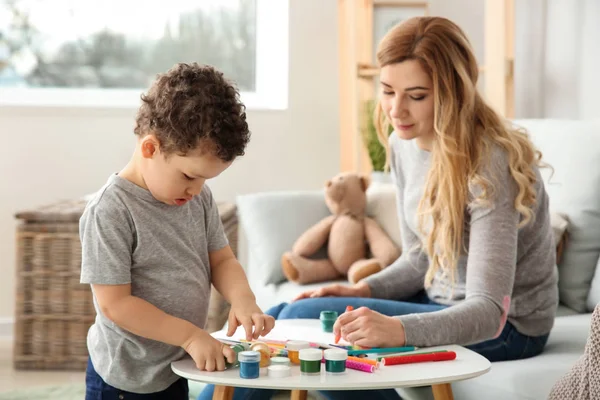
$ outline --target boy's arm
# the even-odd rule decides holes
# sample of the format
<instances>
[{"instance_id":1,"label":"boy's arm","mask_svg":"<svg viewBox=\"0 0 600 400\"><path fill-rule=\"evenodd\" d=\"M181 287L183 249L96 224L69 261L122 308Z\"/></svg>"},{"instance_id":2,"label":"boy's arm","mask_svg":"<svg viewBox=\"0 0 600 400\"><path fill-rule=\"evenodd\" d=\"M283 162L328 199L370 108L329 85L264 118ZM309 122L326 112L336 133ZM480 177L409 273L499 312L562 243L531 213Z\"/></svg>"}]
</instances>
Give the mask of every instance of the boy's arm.
<instances>
[{"instance_id":1,"label":"boy's arm","mask_svg":"<svg viewBox=\"0 0 600 400\"><path fill-rule=\"evenodd\" d=\"M145 300L131 295L131 284L111 285L103 285L93 284L92 287L102 313L120 327L139 336L176 346L182 347L187 353L191 355L198 369L211 371L215 370L224 370L224 356L230 363L236 358L232 349L222 344L205 331L185 320L169 315Z\"/></svg>"},{"instance_id":2,"label":"boy's arm","mask_svg":"<svg viewBox=\"0 0 600 400\"><path fill-rule=\"evenodd\" d=\"M188 342L197 334L200 329L188 321L170 315L161 310L150 303L138 297L131 295L131 284L113 285L103 285L93 284L92 287L102 314L120 327L139 336L177 346L186 348Z\"/></svg>"},{"instance_id":3,"label":"boy's arm","mask_svg":"<svg viewBox=\"0 0 600 400\"><path fill-rule=\"evenodd\" d=\"M216 288L230 304L249 301L253 304L255 303L255 297L249 286L244 270L236 258L230 246L223 227L217 204L208 185L205 185L201 193L201 197L205 212L207 246L211 271L212 283Z\"/></svg>"},{"instance_id":4,"label":"boy's arm","mask_svg":"<svg viewBox=\"0 0 600 400\"><path fill-rule=\"evenodd\" d=\"M215 287L231 305L247 302L255 303L256 299L250 288L246 275L242 267L236 258L230 246L228 245L218 250L210 252L209 256L211 268L212 282Z\"/></svg>"},{"instance_id":5,"label":"boy's arm","mask_svg":"<svg viewBox=\"0 0 600 400\"><path fill-rule=\"evenodd\" d=\"M234 335L236 328L241 324L244 328L247 340L256 339L262 335L266 335L274 326L274 318L264 314L256 303L256 298L251 290L245 273L228 243L217 207L209 187L205 185L201 194L205 212L207 247L211 272L211 281L215 287L231 305L228 323L228 336Z\"/></svg>"},{"instance_id":6,"label":"boy's arm","mask_svg":"<svg viewBox=\"0 0 600 400\"><path fill-rule=\"evenodd\" d=\"M229 314L227 335L232 336L235 332L238 326L242 325L246 334L246 340L256 339L267 334L273 329L275 322L273 317L263 313L256 303L256 299L249 285L244 271L239 262L238 262L229 246L226 246L221 249L209 253L212 275L212 282L215 287L225 298L231 305L231 310Z\"/></svg>"}]
</instances>

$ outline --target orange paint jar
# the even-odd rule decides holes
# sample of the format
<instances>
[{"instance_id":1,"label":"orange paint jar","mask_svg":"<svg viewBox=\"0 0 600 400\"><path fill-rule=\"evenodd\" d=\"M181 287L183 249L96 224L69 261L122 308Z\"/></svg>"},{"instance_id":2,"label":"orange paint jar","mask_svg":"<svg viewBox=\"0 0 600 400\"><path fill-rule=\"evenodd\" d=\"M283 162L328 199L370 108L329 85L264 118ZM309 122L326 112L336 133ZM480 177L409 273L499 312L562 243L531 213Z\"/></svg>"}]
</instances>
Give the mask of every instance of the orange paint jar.
<instances>
[{"instance_id":1,"label":"orange paint jar","mask_svg":"<svg viewBox=\"0 0 600 400\"><path fill-rule=\"evenodd\" d=\"M288 357L291 363L298 365L300 364L299 352L300 350L310 348L310 343L306 341L302 341L290 340L292 341L287 341L285 347L288 353Z\"/></svg>"}]
</instances>

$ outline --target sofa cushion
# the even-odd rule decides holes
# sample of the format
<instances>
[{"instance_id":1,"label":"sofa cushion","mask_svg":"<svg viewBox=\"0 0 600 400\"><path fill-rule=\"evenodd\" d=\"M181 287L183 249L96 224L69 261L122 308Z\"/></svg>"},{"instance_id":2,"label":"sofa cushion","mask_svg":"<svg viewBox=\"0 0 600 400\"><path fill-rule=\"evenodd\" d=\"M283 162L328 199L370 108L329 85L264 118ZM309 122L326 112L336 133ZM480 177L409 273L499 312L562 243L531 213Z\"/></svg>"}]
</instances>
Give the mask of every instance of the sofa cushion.
<instances>
[{"instance_id":1,"label":"sofa cushion","mask_svg":"<svg viewBox=\"0 0 600 400\"><path fill-rule=\"evenodd\" d=\"M592 283L590 292L588 298L587 304L589 309L594 309L598 303L600 305L600 259L599 259L595 270L595 274Z\"/></svg>"},{"instance_id":2,"label":"sofa cushion","mask_svg":"<svg viewBox=\"0 0 600 400\"><path fill-rule=\"evenodd\" d=\"M276 284L285 281L281 266L281 258L284 252L289 251L298 237L311 226L330 214L324 200L323 191L303 191L301 192L269 192L238 196L237 202L240 224L245 236L247 244L247 263L248 279L261 285Z\"/></svg>"},{"instance_id":3,"label":"sofa cushion","mask_svg":"<svg viewBox=\"0 0 600 400\"><path fill-rule=\"evenodd\" d=\"M259 288L263 285L278 284L285 281L281 266L281 258L284 253L291 250L294 243L308 228L331 214L325 203L323 191L311 191L291 192L267 192L238 196L237 201L240 224L246 241L247 255L247 269L249 280ZM395 193L393 184L373 183L367 191L367 215L376 220L399 248L401 243L399 228L397 221ZM314 257L325 256L323 251Z\"/></svg>"},{"instance_id":4,"label":"sofa cushion","mask_svg":"<svg viewBox=\"0 0 600 400\"><path fill-rule=\"evenodd\" d=\"M555 212L551 212L551 225L553 230L553 234L555 242L556 252L556 262L560 264L564 250L568 242L568 217L563 214Z\"/></svg>"},{"instance_id":5,"label":"sofa cushion","mask_svg":"<svg viewBox=\"0 0 600 400\"><path fill-rule=\"evenodd\" d=\"M586 312L592 309L586 303L600 252L600 171L597 164L600 159L600 122L588 121L553 120L517 120L516 124L528 130L533 141L543 154L543 160L552 166L554 173L550 178L551 170L547 169L542 170L550 200L550 206L553 211L564 213L569 218L569 239L559 266L559 292L561 302L579 312Z\"/></svg>"},{"instance_id":6,"label":"sofa cushion","mask_svg":"<svg viewBox=\"0 0 600 400\"><path fill-rule=\"evenodd\" d=\"M369 187L367 191L367 215L373 218L390 237L399 249L401 249L401 241L397 210L396 194L395 185L391 183L383 183L373 182Z\"/></svg>"}]
</instances>

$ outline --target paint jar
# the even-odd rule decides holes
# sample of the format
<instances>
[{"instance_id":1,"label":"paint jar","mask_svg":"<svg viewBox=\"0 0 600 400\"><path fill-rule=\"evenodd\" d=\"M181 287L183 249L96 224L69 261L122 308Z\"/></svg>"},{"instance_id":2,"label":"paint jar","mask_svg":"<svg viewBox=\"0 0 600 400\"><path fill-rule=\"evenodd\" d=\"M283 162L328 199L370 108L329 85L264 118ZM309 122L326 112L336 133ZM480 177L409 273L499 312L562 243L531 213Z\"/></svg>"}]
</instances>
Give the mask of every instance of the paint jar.
<instances>
[{"instance_id":1,"label":"paint jar","mask_svg":"<svg viewBox=\"0 0 600 400\"><path fill-rule=\"evenodd\" d=\"M279 365L290 366L291 363L289 358L285 357L272 357L270 361L271 363L271 365Z\"/></svg>"},{"instance_id":2,"label":"paint jar","mask_svg":"<svg viewBox=\"0 0 600 400\"><path fill-rule=\"evenodd\" d=\"M299 351L300 367L302 374L320 374L321 365L323 354L322 350L314 348L307 348Z\"/></svg>"},{"instance_id":3,"label":"paint jar","mask_svg":"<svg viewBox=\"0 0 600 400\"><path fill-rule=\"evenodd\" d=\"M234 362L230 363L226 360L225 366L227 370L228 369L239 366L238 354L243 351L249 350L248 349L248 347L241 344L238 344L230 346L235 353L235 357Z\"/></svg>"},{"instance_id":4,"label":"paint jar","mask_svg":"<svg viewBox=\"0 0 600 400\"><path fill-rule=\"evenodd\" d=\"M282 378L291 376L291 367L288 365L272 365L268 367L268 376L275 378Z\"/></svg>"},{"instance_id":5,"label":"paint jar","mask_svg":"<svg viewBox=\"0 0 600 400\"><path fill-rule=\"evenodd\" d=\"M252 345L250 349L253 351L258 351L261 355L260 364L261 369L270 365L270 350L269 346L265 343L261 342L257 342L253 344Z\"/></svg>"},{"instance_id":6,"label":"paint jar","mask_svg":"<svg viewBox=\"0 0 600 400\"><path fill-rule=\"evenodd\" d=\"M293 364L300 364L299 353L300 350L310 348L310 343L305 341L287 341L286 344L286 348L288 352L288 357Z\"/></svg>"},{"instance_id":7,"label":"paint jar","mask_svg":"<svg viewBox=\"0 0 600 400\"><path fill-rule=\"evenodd\" d=\"M323 331L326 332L333 332L333 327L336 320L339 314L335 311L321 311L320 316L321 326Z\"/></svg>"},{"instance_id":8,"label":"paint jar","mask_svg":"<svg viewBox=\"0 0 600 400\"><path fill-rule=\"evenodd\" d=\"M326 371L329 373L341 373L345 372L346 368L346 361L348 358L348 351L341 349L328 349L324 351Z\"/></svg>"},{"instance_id":9,"label":"paint jar","mask_svg":"<svg viewBox=\"0 0 600 400\"><path fill-rule=\"evenodd\" d=\"M259 365L261 357L260 352L254 351L243 351L238 354L238 359L240 367L240 378L247 379L255 379L259 377L260 369Z\"/></svg>"}]
</instances>

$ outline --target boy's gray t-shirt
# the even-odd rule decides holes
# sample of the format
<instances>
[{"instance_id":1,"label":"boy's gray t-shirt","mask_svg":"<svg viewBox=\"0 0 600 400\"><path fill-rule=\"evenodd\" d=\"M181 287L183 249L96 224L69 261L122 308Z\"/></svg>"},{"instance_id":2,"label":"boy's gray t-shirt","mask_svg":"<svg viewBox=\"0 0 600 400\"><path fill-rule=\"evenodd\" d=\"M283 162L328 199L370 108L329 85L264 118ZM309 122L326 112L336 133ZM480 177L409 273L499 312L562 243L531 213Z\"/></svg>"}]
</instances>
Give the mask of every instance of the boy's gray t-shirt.
<instances>
[{"instance_id":1,"label":"boy's gray t-shirt","mask_svg":"<svg viewBox=\"0 0 600 400\"><path fill-rule=\"evenodd\" d=\"M150 192L115 174L111 176L103 188L89 201L80 221L80 236L82 245L81 283L110 285L131 284L132 295L147 301L170 315L186 320L201 328L205 327L211 287L211 272L209 262L209 252L220 250L228 244L210 188L205 185L201 193L183 206L171 206L156 200ZM88 331L87 345L94 368L106 383L119 389L137 393L150 393L164 390L178 379L169 366L171 362L182 358L186 354L182 348L138 336L123 329L102 315L94 295L94 304L97 314L95 321Z\"/></svg>"}]
</instances>

